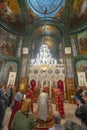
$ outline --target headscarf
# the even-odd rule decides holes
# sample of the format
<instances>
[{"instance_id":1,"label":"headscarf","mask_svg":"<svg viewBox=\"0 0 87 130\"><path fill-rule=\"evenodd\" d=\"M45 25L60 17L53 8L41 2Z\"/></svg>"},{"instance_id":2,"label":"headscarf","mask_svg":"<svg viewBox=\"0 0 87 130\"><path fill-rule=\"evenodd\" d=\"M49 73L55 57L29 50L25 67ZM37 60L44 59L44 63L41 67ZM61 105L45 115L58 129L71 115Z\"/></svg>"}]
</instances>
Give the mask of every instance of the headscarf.
<instances>
[{"instance_id":1,"label":"headscarf","mask_svg":"<svg viewBox=\"0 0 87 130\"><path fill-rule=\"evenodd\" d=\"M19 92L18 91L15 95L14 99L17 101L21 101L22 99L22 94Z\"/></svg>"},{"instance_id":2,"label":"headscarf","mask_svg":"<svg viewBox=\"0 0 87 130\"><path fill-rule=\"evenodd\" d=\"M22 112L26 114L28 114L31 104L31 99L25 99L23 102L21 109Z\"/></svg>"}]
</instances>

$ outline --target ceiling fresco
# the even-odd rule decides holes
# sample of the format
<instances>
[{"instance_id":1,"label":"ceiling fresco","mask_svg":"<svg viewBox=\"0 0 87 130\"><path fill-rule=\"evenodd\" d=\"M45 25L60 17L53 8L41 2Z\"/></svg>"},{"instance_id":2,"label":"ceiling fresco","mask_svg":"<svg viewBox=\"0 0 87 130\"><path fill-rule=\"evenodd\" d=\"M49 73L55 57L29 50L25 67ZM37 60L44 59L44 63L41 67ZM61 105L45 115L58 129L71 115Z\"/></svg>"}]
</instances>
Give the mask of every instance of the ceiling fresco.
<instances>
[{"instance_id":1,"label":"ceiling fresco","mask_svg":"<svg viewBox=\"0 0 87 130\"><path fill-rule=\"evenodd\" d=\"M71 28L75 28L86 23L87 19L87 0L74 0L73 9L71 15Z\"/></svg>"},{"instance_id":2,"label":"ceiling fresco","mask_svg":"<svg viewBox=\"0 0 87 130\"><path fill-rule=\"evenodd\" d=\"M22 35L22 34L29 38L29 36L32 37L28 40L31 40L27 43L28 45L30 50L29 50L31 58L35 58L38 53L39 50L43 43L43 45L48 45L48 47L50 50L52 57L58 60L60 57L61 59L64 50L64 46L62 36L65 31L64 28L65 27L71 32L73 31L71 30L76 30L85 25L86 23L87 25L87 0L0 0L0 24L3 25L1 24L5 25L6 29L10 30L14 30L11 32L16 32L16 34ZM38 22L38 26L37 24Z\"/></svg>"},{"instance_id":3,"label":"ceiling fresco","mask_svg":"<svg viewBox=\"0 0 87 130\"><path fill-rule=\"evenodd\" d=\"M63 21L63 16L65 8L66 8L65 5L65 0L43 0L45 1L41 0L25 0L26 6L22 8L21 6L20 8L20 5L17 0L0 0L0 19L4 21L8 25L14 28L15 29L23 30L25 25L25 17L23 15L21 10L24 8L26 8L27 12L24 13L27 13L28 11L28 16L26 16L29 24L31 24L36 20L39 18L44 17L53 17L58 19L62 19ZM70 15L71 16L70 21L71 28L75 28L85 23L86 23L87 19L87 0L74 0L72 11Z\"/></svg>"},{"instance_id":4,"label":"ceiling fresco","mask_svg":"<svg viewBox=\"0 0 87 130\"><path fill-rule=\"evenodd\" d=\"M11 27L13 27L15 29L19 29L21 31L23 28L24 30L24 22L23 17L21 13L20 8L18 4L17 0L0 0L0 19L4 21L2 22L4 22Z\"/></svg>"}]
</instances>

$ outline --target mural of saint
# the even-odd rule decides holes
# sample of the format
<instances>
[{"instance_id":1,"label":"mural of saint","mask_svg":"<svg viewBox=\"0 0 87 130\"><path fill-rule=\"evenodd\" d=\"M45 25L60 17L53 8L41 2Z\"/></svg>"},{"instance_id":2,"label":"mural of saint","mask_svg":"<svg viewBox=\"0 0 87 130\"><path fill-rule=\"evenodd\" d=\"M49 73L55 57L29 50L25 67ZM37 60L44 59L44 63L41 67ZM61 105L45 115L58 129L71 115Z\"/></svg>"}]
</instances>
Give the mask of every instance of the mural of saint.
<instances>
[{"instance_id":1,"label":"mural of saint","mask_svg":"<svg viewBox=\"0 0 87 130\"><path fill-rule=\"evenodd\" d=\"M85 72L86 79L87 81L87 61L85 60L81 60L77 62L76 66L77 72Z\"/></svg>"},{"instance_id":2,"label":"mural of saint","mask_svg":"<svg viewBox=\"0 0 87 130\"><path fill-rule=\"evenodd\" d=\"M84 31L78 34L78 45L80 54L87 54L87 43L86 45L87 41L87 30Z\"/></svg>"},{"instance_id":3,"label":"mural of saint","mask_svg":"<svg viewBox=\"0 0 87 130\"><path fill-rule=\"evenodd\" d=\"M14 34L9 33L4 30L0 28L0 32L1 30L0 35L0 54L10 56L14 56L16 47L17 40L17 36L13 35Z\"/></svg>"}]
</instances>

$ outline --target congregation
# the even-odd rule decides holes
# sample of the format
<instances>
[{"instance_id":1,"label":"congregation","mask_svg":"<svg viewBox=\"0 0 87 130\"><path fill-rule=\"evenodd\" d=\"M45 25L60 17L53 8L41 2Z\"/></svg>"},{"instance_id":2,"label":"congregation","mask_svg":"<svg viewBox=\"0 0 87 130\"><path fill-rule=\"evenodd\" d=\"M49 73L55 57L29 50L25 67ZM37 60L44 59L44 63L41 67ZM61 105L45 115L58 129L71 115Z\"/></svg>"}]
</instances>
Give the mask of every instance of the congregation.
<instances>
[{"instance_id":1,"label":"congregation","mask_svg":"<svg viewBox=\"0 0 87 130\"><path fill-rule=\"evenodd\" d=\"M61 119L65 118L64 103L64 94L62 89L58 86L58 87L53 89L53 90L55 97L55 101L56 111L53 111L52 105L52 101L50 97L49 96L49 89L46 85L40 95L38 95L37 106L36 111L34 111L34 105L33 107L34 101L34 90L32 91L30 84L29 86L28 84L27 89L25 94L22 94L19 90L15 91L12 85L6 88L2 86L0 86L0 130L2 130L3 126L3 121L5 116L5 112L8 107L12 108L11 109L11 113L10 118L8 125L8 130L33 130L37 128L38 128L38 124L42 124L42 130L43 128L43 124L46 125L46 123L52 122L52 125L49 125L47 129L45 130L87 130L87 92L86 90L82 91L80 87L77 88L76 93L76 97L75 101L77 106L75 113L75 116L81 120L81 124L79 124L71 120L71 121L69 120L62 124L61 123ZM40 129L41 130L41 126Z\"/></svg>"}]
</instances>

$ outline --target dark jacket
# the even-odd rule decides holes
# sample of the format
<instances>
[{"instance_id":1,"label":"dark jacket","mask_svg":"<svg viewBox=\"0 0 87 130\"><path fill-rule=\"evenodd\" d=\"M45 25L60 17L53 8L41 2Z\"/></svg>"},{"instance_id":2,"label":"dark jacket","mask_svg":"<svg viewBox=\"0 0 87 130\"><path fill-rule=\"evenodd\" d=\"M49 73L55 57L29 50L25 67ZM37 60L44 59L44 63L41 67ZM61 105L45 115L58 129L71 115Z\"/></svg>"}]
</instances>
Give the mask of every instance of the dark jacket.
<instances>
[{"instance_id":1,"label":"dark jacket","mask_svg":"<svg viewBox=\"0 0 87 130\"><path fill-rule=\"evenodd\" d=\"M81 120L87 127L87 103L85 103L85 104L81 106L76 109L75 114L77 118L81 119Z\"/></svg>"},{"instance_id":2,"label":"dark jacket","mask_svg":"<svg viewBox=\"0 0 87 130\"><path fill-rule=\"evenodd\" d=\"M12 122L11 127L12 130L34 130L36 126L36 121L32 113L30 113L29 111L28 116L23 113L23 112L19 110L20 111L17 111Z\"/></svg>"},{"instance_id":3,"label":"dark jacket","mask_svg":"<svg viewBox=\"0 0 87 130\"><path fill-rule=\"evenodd\" d=\"M82 97L81 95L83 91L84 90L80 89L76 92L76 97L78 97L78 98L81 102L82 103L84 104L85 102Z\"/></svg>"},{"instance_id":4,"label":"dark jacket","mask_svg":"<svg viewBox=\"0 0 87 130\"><path fill-rule=\"evenodd\" d=\"M4 94L3 90L0 89L0 99L4 100L5 106L6 109L8 106L9 101L7 96Z\"/></svg>"},{"instance_id":5,"label":"dark jacket","mask_svg":"<svg viewBox=\"0 0 87 130\"><path fill-rule=\"evenodd\" d=\"M0 130L2 129L2 123L4 118L5 112L5 103L3 99L3 94L1 90L0 92Z\"/></svg>"},{"instance_id":6,"label":"dark jacket","mask_svg":"<svg viewBox=\"0 0 87 130\"><path fill-rule=\"evenodd\" d=\"M63 126L61 124L57 124L53 127L48 129L49 130L63 130Z\"/></svg>"}]
</instances>

